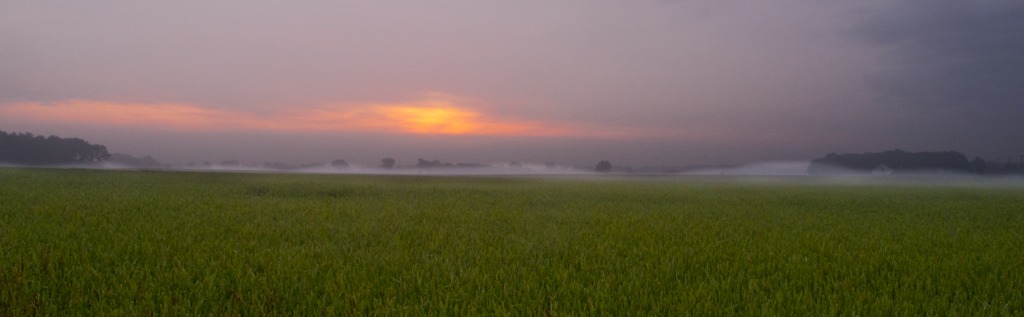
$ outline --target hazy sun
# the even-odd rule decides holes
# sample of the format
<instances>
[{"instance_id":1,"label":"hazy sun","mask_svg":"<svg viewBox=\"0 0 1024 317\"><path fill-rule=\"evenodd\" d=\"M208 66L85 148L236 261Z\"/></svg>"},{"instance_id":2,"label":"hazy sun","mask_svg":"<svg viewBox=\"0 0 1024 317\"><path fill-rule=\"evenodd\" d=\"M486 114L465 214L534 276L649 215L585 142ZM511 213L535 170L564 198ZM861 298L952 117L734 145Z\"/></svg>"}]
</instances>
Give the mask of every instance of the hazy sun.
<instances>
[{"instance_id":1,"label":"hazy sun","mask_svg":"<svg viewBox=\"0 0 1024 317\"><path fill-rule=\"evenodd\" d=\"M446 106L411 107L407 106L396 106L394 107L383 107L379 109L383 115L393 122L401 129L407 132L429 134L469 134L481 131L480 114L472 111Z\"/></svg>"}]
</instances>

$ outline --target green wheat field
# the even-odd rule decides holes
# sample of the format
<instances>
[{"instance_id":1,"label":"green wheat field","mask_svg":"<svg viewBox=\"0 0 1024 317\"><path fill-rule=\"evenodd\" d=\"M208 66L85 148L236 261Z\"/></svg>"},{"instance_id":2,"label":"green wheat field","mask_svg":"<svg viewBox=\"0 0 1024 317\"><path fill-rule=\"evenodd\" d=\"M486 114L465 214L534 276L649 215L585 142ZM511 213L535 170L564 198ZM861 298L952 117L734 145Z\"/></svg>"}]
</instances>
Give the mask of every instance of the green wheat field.
<instances>
[{"instance_id":1,"label":"green wheat field","mask_svg":"<svg viewBox=\"0 0 1024 317\"><path fill-rule=\"evenodd\" d=\"M566 316L795 315L1024 315L1024 186L954 186L942 182L853 184L806 178L750 181L720 177L576 177L386 176L120 171L0 168L0 316L155 316L466 315Z\"/></svg>"}]
</instances>

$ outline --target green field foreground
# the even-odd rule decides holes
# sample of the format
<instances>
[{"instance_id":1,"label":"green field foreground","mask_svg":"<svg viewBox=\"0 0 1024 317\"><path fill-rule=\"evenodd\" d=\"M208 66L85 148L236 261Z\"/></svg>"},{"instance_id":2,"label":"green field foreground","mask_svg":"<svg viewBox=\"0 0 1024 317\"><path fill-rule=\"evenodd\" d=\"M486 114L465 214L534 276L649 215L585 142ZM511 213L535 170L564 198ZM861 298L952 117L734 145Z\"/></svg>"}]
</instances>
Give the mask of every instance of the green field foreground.
<instances>
[{"instance_id":1,"label":"green field foreground","mask_svg":"<svg viewBox=\"0 0 1024 317\"><path fill-rule=\"evenodd\" d=\"M0 169L0 316L287 315L665 315L1008 315L1024 315L1024 188L901 184L859 185L797 180L781 183L681 177L647 178L583 177L572 178L308 175L27 169Z\"/></svg>"}]
</instances>

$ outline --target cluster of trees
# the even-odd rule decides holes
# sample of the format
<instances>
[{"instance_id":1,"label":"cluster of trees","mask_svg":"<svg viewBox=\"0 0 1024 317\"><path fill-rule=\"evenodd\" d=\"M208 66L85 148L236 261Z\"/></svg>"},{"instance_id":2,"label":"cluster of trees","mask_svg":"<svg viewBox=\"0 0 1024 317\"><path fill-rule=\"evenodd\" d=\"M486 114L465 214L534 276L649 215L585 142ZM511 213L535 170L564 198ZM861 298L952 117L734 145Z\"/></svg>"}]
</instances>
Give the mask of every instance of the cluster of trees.
<instances>
[{"instance_id":1,"label":"cluster of trees","mask_svg":"<svg viewBox=\"0 0 1024 317\"><path fill-rule=\"evenodd\" d=\"M831 153L822 158L812 160L808 168L809 174L856 173L862 173L867 174L876 172L893 173L916 173L941 171L960 172L975 172L974 167L963 154L954 151L936 152L908 152L897 149L883 152L870 152L859 154L841 154Z\"/></svg>"},{"instance_id":2,"label":"cluster of trees","mask_svg":"<svg viewBox=\"0 0 1024 317\"><path fill-rule=\"evenodd\" d=\"M441 161L437 160L430 161L419 158L416 165L417 168L427 168L450 167L454 167L453 163L442 163Z\"/></svg>"},{"instance_id":3,"label":"cluster of trees","mask_svg":"<svg viewBox=\"0 0 1024 317\"><path fill-rule=\"evenodd\" d=\"M91 144L79 138L63 138L55 136L44 137L34 135L30 133L8 133L0 130L0 162L29 165L45 165L68 164L97 163L111 158L105 146Z\"/></svg>"},{"instance_id":4,"label":"cluster of trees","mask_svg":"<svg viewBox=\"0 0 1024 317\"><path fill-rule=\"evenodd\" d=\"M1016 163L1012 157L1007 158L1005 162L1001 162L994 160L987 160L977 157L971 161L972 167L977 174L986 175L999 175L1020 174L1024 174L1024 157L1020 157Z\"/></svg>"},{"instance_id":5,"label":"cluster of trees","mask_svg":"<svg viewBox=\"0 0 1024 317\"><path fill-rule=\"evenodd\" d=\"M425 160L421 158L417 160L416 168L421 168L476 168L489 167L485 164L469 163L458 163L442 162L439 160ZM514 166L510 164L510 167L516 167ZM511 163L518 164L517 162L513 162ZM521 168L521 165L517 166Z\"/></svg>"}]
</instances>

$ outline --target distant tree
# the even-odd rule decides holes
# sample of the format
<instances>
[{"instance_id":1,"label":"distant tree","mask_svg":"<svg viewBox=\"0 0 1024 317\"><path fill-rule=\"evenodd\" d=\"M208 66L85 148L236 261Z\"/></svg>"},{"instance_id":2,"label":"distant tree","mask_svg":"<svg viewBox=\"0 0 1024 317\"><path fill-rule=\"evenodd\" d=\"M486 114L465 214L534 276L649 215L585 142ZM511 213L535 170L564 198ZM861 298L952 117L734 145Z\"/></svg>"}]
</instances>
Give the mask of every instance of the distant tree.
<instances>
[{"instance_id":1,"label":"distant tree","mask_svg":"<svg viewBox=\"0 0 1024 317\"><path fill-rule=\"evenodd\" d=\"M221 161L220 164L222 166L230 166L232 167L241 165L240 161L238 160L223 160L225 161Z\"/></svg>"},{"instance_id":2,"label":"distant tree","mask_svg":"<svg viewBox=\"0 0 1024 317\"><path fill-rule=\"evenodd\" d=\"M349 164L343 159L338 159L331 162L330 165L335 168L348 168L349 166Z\"/></svg>"},{"instance_id":3,"label":"distant tree","mask_svg":"<svg viewBox=\"0 0 1024 317\"><path fill-rule=\"evenodd\" d=\"M606 160L603 160L596 164L595 169L597 171L606 173L611 171L612 170L612 166L610 162Z\"/></svg>"},{"instance_id":4,"label":"distant tree","mask_svg":"<svg viewBox=\"0 0 1024 317\"><path fill-rule=\"evenodd\" d=\"M522 168L522 164L519 162L515 161L511 161L508 166L509 168L516 169Z\"/></svg>"},{"instance_id":5,"label":"distant tree","mask_svg":"<svg viewBox=\"0 0 1024 317\"><path fill-rule=\"evenodd\" d=\"M553 162L546 162L545 165L546 168L549 169L555 169L557 166L557 164Z\"/></svg>"},{"instance_id":6,"label":"distant tree","mask_svg":"<svg viewBox=\"0 0 1024 317\"><path fill-rule=\"evenodd\" d=\"M381 163L381 167L385 168L386 169L390 169L394 167L396 162L394 158L386 157L380 161Z\"/></svg>"}]
</instances>

